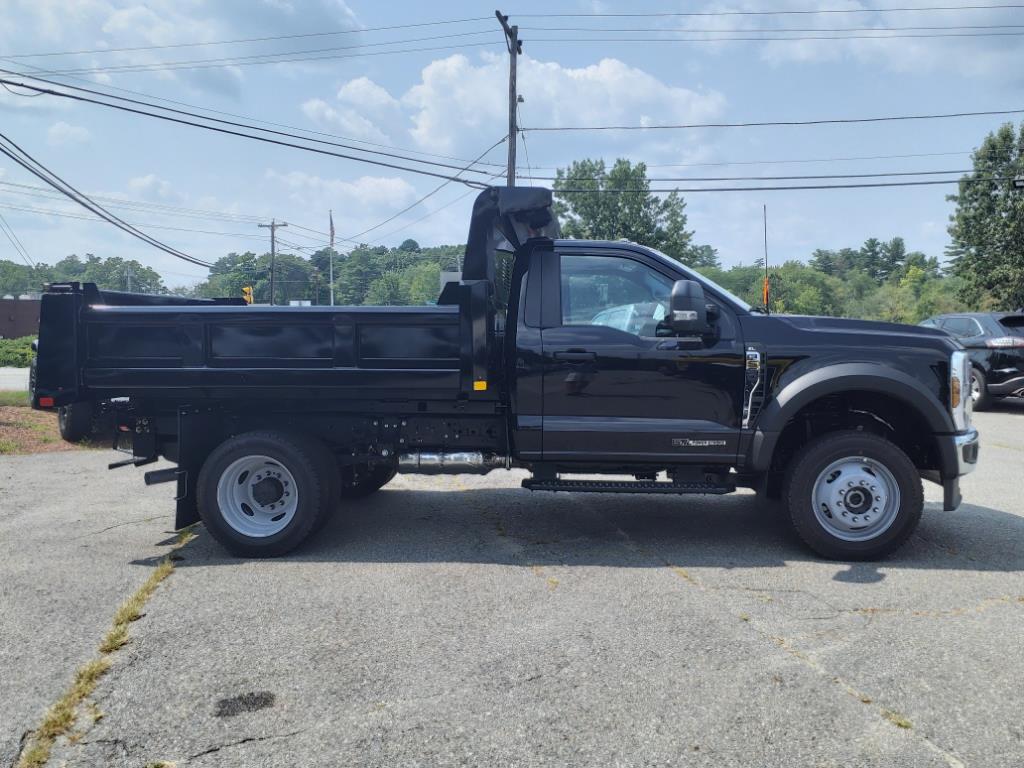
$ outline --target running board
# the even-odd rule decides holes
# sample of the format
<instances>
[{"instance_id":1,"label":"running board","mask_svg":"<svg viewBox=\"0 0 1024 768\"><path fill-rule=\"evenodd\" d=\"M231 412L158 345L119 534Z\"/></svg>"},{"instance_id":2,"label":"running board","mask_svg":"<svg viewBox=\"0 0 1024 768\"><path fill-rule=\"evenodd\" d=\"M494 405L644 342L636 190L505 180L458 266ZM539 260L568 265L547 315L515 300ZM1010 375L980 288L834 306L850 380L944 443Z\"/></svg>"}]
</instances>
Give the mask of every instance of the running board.
<instances>
[{"instance_id":1,"label":"running board","mask_svg":"<svg viewBox=\"0 0 1024 768\"><path fill-rule=\"evenodd\" d=\"M671 494L708 494L721 495L734 492L736 486L702 482L619 481L587 480L570 480L529 478L522 481L522 487L536 491L604 493Z\"/></svg>"}]
</instances>

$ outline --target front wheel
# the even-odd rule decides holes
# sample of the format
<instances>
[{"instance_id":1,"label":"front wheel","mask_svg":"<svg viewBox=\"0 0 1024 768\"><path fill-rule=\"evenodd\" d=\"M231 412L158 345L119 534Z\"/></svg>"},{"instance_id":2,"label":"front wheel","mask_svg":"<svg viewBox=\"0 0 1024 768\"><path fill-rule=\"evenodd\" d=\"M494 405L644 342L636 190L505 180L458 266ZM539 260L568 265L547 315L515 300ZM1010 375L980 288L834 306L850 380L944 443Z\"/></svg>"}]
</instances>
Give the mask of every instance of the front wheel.
<instances>
[{"instance_id":1,"label":"front wheel","mask_svg":"<svg viewBox=\"0 0 1024 768\"><path fill-rule=\"evenodd\" d=\"M883 437L859 431L844 431L823 436L809 442L795 455L787 477L785 497L792 525L799 537L813 550L826 558L845 560L871 560L885 557L906 542L919 523L923 508L923 490L917 469L901 449Z\"/></svg>"},{"instance_id":2,"label":"front wheel","mask_svg":"<svg viewBox=\"0 0 1024 768\"><path fill-rule=\"evenodd\" d=\"M282 432L266 431L242 434L225 441L210 454L200 472L197 485L199 514L211 535L233 555L248 557L270 557L282 555L293 549L314 532L333 506L336 492L333 457L322 443L306 436Z\"/></svg>"}]
</instances>

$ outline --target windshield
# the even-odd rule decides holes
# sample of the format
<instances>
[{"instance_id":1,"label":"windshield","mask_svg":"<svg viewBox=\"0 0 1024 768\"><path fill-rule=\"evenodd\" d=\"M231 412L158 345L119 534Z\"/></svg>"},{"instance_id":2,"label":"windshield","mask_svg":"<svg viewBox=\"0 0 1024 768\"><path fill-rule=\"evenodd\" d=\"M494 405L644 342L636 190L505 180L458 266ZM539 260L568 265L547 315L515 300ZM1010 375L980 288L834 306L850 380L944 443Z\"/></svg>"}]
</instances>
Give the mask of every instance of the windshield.
<instances>
[{"instance_id":1,"label":"windshield","mask_svg":"<svg viewBox=\"0 0 1024 768\"><path fill-rule=\"evenodd\" d=\"M705 286L709 287L722 296L748 312L755 311L749 304L709 278L684 265L680 262L655 249L645 247L646 249L674 267L681 268L686 272L688 276Z\"/></svg>"}]
</instances>

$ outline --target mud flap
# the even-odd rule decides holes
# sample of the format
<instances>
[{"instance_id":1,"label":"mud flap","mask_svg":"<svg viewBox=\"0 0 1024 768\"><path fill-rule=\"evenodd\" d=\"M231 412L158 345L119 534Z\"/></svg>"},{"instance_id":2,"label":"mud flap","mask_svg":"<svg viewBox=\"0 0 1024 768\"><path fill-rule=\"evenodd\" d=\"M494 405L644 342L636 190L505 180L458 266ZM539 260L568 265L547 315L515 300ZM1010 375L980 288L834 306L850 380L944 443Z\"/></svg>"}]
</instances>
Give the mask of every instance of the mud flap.
<instances>
[{"instance_id":1,"label":"mud flap","mask_svg":"<svg viewBox=\"0 0 1024 768\"><path fill-rule=\"evenodd\" d=\"M200 520L197 503L197 483L200 471L206 459L212 451L223 439L223 420L220 412L212 409L184 406L178 410L178 466L176 504L175 529L182 529Z\"/></svg>"},{"instance_id":2,"label":"mud flap","mask_svg":"<svg viewBox=\"0 0 1024 768\"><path fill-rule=\"evenodd\" d=\"M959 477L943 480L942 485L943 485L944 497L943 507L944 511L954 511L960 506L962 499L959 484Z\"/></svg>"}]
</instances>

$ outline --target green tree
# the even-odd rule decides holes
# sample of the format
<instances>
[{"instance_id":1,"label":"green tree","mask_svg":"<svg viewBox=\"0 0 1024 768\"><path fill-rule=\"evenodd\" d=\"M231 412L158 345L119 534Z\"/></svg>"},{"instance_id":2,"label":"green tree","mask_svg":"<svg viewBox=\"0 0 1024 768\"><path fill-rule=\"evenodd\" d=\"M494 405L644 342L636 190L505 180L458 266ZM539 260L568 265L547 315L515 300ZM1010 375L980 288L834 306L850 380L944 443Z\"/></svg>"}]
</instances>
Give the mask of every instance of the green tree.
<instances>
[{"instance_id":1,"label":"green tree","mask_svg":"<svg viewBox=\"0 0 1024 768\"><path fill-rule=\"evenodd\" d=\"M988 308L1014 309L1024 306L1024 190L1014 188L1013 179L1024 177L1024 121L1018 130L1009 122L987 136L973 156L973 172L960 179L958 194L949 197L956 205L948 231L951 237L952 272L962 279L961 297L971 304Z\"/></svg>"},{"instance_id":2,"label":"green tree","mask_svg":"<svg viewBox=\"0 0 1024 768\"><path fill-rule=\"evenodd\" d=\"M563 233L569 237L610 240L625 239L655 248L686 264L700 262L701 266L714 266L718 259L713 249L692 244L693 232L687 229L686 203L675 191L662 198L651 192L645 163L631 164L627 159L618 159L609 171L603 160L586 159L573 162L569 168L558 169L553 187L556 196L555 211L561 222Z\"/></svg>"},{"instance_id":3,"label":"green tree","mask_svg":"<svg viewBox=\"0 0 1024 768\"><path fill-rule=\"evenodd\" d=\"M374 280L370 285L365 296L365 304L373 306L409 305L409 296L407 288L398 272L389 272Z\"/></svg>"},{"instance_id":4,"label":"green tree","mask_svg":"<svg viewBox=\"0 0 1024 768\"><path fill-rule=\"evenodd\" d=\"M886 280L893 276L899 276L906 262L907 254L905 243L902 237L894 237L889 241L882 244L880 251L880 257L877 276L879 280Z\"/></svg>"}]
</instances>

